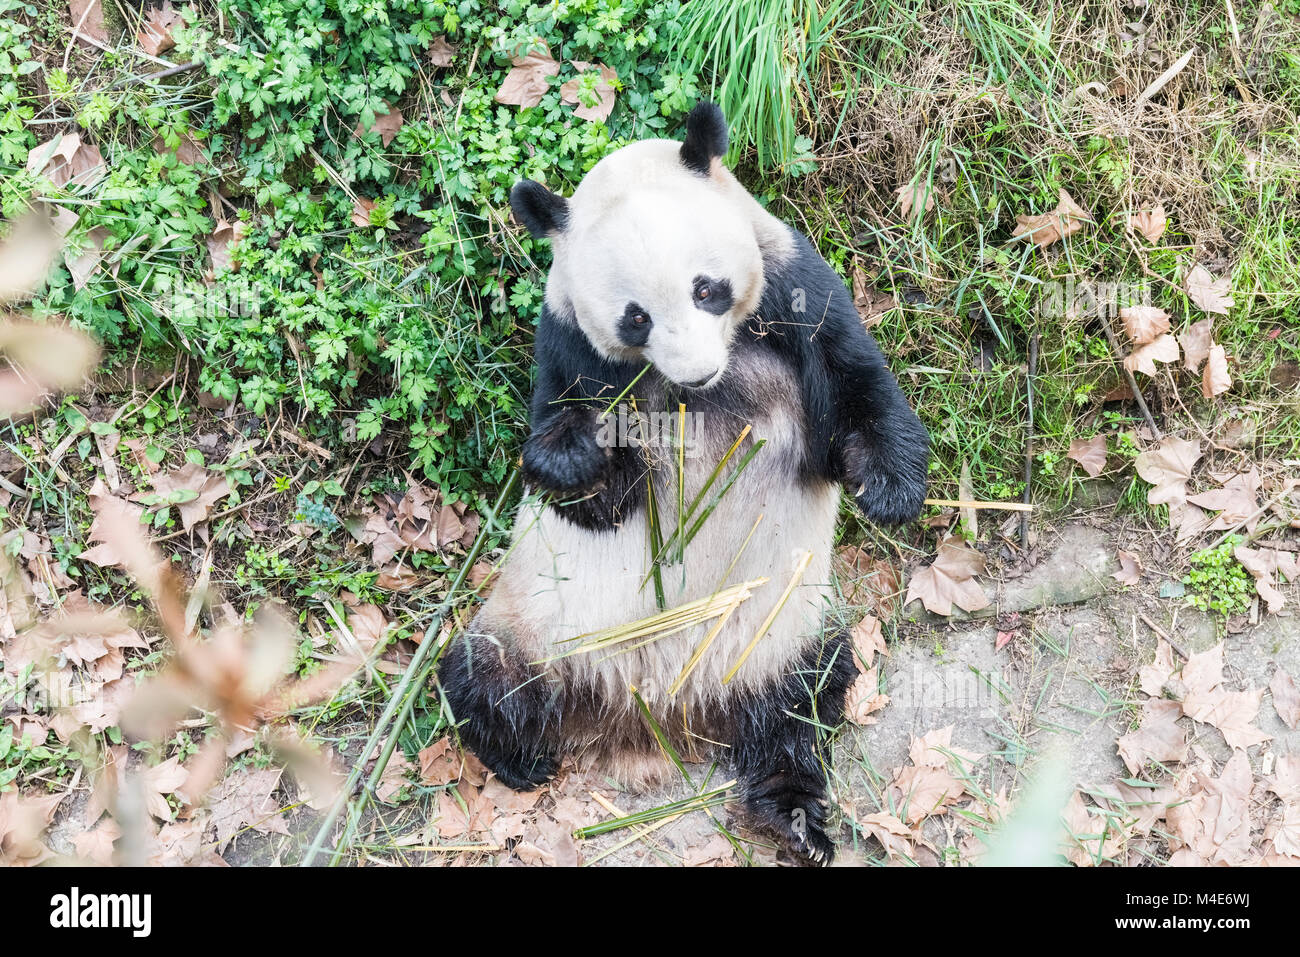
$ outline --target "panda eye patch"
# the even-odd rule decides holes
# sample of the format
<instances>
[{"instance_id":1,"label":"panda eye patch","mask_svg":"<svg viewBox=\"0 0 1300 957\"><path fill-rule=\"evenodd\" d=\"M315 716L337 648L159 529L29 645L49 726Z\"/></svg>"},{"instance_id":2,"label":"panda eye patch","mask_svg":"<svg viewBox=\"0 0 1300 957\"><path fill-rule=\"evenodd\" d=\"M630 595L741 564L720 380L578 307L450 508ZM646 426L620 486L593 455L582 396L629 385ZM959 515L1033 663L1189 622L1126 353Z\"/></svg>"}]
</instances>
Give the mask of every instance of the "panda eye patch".
<instances>
[{"instance_id":1,"label":"panda eye patch","mask_svg":"<svg viewBox=\"0 0 1300 957\"><path fill-rule=\"evenodd\" d=\"M628 346L636 347L645 345L648 339L653 322L645 309L634 302L628 302L618 324L618 336L621 342Z\"/></svg>"},{"instance_id":2,"label":"panda eye patch","mask_svg":"<svg viewBox=\"0 0 1300 957\"><path fill-rule=\"evenodd\" d=\"M723 315L733 306L734 300L730 283L726 280L715 279L701 275L693 279L693 298L695 307L715 315Z\"/></svg>"}]
</instances>

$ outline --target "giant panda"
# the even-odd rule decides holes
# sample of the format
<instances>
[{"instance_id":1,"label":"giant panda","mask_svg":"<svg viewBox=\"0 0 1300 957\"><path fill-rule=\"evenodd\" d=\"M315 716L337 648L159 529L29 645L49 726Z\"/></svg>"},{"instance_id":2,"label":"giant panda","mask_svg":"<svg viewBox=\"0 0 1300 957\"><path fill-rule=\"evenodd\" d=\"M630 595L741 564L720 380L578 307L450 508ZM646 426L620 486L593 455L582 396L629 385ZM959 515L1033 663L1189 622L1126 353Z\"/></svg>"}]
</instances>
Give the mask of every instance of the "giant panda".
<instances>
[{"instance_id":1,"label":"giant panda","mask_svg":"<svg viewBox=\"0 0 1300 957\"><path fill-rule=\"evenodd\" d=\"M722 164L729 135L720 108L701 102L688 115L684 141L648 140L626 146L597 162L568 200L527 179L510 192L512 212L534 237L548 239L554 252L536 337L536 379L521 469L528 490L497 583L467 629L443 649L438 682L463 743L509 787L528 791L548 782L567 753L633 785L646 785L671 767L633 695L634 688L677 753L690 760L712 756L732 767L742 821L807 863L829 863L834 847L825 830L829 752L824 731L838 726L855 669L849 639L832 621L832 548L842 487L876 523L900 523L919 514L925 493L929 438L859 319L845 285L804 236L767 212ZM672 686L718 619L608 651L573 654L574 639L656 615L662 603L649 574L653 543L670 536L686 503L710 500L728 479L733 482L673 564L661 562L662 602L670 610L741 582L767 579L727 617L683 685ZM661 442L653 431L610 427L630 410L643 427L650 411L666 410L668 422L690 423ZM761 440L762 446L742 469L743 453ZM697 498L712 477L711 497Z\"/></svg>"}]
</instances>

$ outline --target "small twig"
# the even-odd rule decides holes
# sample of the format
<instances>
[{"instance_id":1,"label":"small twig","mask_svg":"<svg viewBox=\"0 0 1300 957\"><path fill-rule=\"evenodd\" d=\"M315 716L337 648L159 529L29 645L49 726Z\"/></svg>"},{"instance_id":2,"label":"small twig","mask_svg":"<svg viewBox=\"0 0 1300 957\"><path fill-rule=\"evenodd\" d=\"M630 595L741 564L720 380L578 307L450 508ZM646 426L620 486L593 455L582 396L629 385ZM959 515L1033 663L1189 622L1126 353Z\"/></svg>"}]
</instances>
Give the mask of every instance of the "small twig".
<instances>
[{"instance_id":1,"label":"small twig","mask_svg":"<svg viewBox=\"0 0 1300 957\"><path fill-rule=\"evenodd\" d=\"M1165 641L1185 660L1190 660L1190 655L1163 629L1158 625L1143 612L1138 612L1139 618L1156 634Z\"/></svg>"},{"instance_id":2,"label":"small twig","mask_svg":"<svg viewBox=\"0 0 1300 957\"><path fill-rule=\"evenodd\" d=\"M1130 388L1131 393L1155 439L1159 441L1163 439L1162 433L1156 425L1143 397L1132 372L1124 365L1121 352L1108 316L1102 316L1102 323L1113 357L1118 364Z\"/></svg>"},{"instance_id":3,"label":"small twig","mask_svg":"<svg viewBox=\"0 0 1300 957\"><path fill-rule=\"evenodd\" d=\"M1035 422L1034 405L1034 390L1033 386L1039 354L1040 336L1036 330L1030 342L1030 348L1026 382L1028 413L1028 418L1025 448L1023 504L1030 507L1033 466ZM1027 549L1029 544L1029 513L1027 509L1022 512L1020 523L1020 543L1022 548Z\"/></svg>"},{"instance_id":4,"label":"small twig","mask_svg":"<svg viewBox=\"0 0 1300 957\"><path fill-rule=\"evenodd\" d=\"M202 65L202 61L191 61L184 64L168 68L154 73L138 74L124 78L110 85L108 89L113 90L138 83L160 80L194 69Z\"/></svg>"},{"instance_id":5,"label":"small twig","mask_svg":"<svg viewBox=\"0 0 1300 957\"><path fill-rule=\"evenodd\" d=\"M207 520L209 524L230 516L277 495L282 494L281 490L273 489L241 503L209 516ZM191 533L183 528L172 533L151 539L156 543L170 541ZM297 482L312 463L307 461L295 475L291 482Z\"/></svg>"}]
</instances>

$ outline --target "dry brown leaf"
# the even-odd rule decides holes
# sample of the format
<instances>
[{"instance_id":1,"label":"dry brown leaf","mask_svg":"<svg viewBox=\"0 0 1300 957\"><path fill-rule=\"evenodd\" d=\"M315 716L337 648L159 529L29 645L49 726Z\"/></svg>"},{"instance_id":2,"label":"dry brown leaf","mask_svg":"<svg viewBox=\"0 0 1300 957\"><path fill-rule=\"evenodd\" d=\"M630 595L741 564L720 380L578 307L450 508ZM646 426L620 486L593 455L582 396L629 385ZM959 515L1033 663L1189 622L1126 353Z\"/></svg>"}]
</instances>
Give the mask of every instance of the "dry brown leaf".
<instances>
[{"instance_id":1,"label":"dry brown leaf","mask_svg":"<svg viewBox=\"0 0 1300 957\"><path fill-rule=\"evenodd\" d=\"M452 65L454 57L457 52L457 48L449 43L445 35L439 35L433 40L428 49L428 53L431 65L438 67L447 67Z\"/></svg>"},{"instance_id":2,"label":"dry brown leaf","mask_svg":"<svg viewBox=\"0 0 1300 957\"><path fill-rule=\"evenodd\" d=\"M1196 463L1202 455L1199 443L1175 438L1167 438L1155 449L1141 453L1136 459L1136 470L1143 480L1154 486L1148 493L1147 500L1149 504L1181 505L1187 501L1186 484Z\"/></svg>"},{"instance_id":3,"label":"dry brown leaf","mask_svg":"<svg viewBox=\"0 0 1300 957\"><path fill-rule=\"evenodd\" d=\"M382 145L386 147L390 145L397 133L403 127L404 119L401 110L386 102L388 113L376 116L373 125L365 129L360 121L353 131L353 136L360 138L369 132L376 132L380 134Z\"/></svg>"},{"instance_id":4,"label":"dry brown leaf","mask_svg":"<svg viewBox=\"0 0 1300 957\"><path fill-rule=\"evenodd\" d=\"M880 620L874 615L866 614L852 630L850 636L856 652L855 659L859 672L864 672L873 666L875 654L889 655Z\"/></svg>"},{"instance_id":5,"label":"dry brown leaf","mask_svg":"<svg viewBox=\"0 0 1300 957\"><path fill-rule=\"evenodd\" d=\"M1161 637L1157 642L1156 654L1152 664L1143 666L1139 670L1139 686L1143 692L1153 697L1159 698L1163 696L1165 686L1173 675L1175 668L1172 647Z\"/></svg>"},{"instance_id":6,"label":"dry brown leaf","mask_svg":"<svg viewBox=\"0 0 1300 957\"><path fill-rule=\"evenodd\" d=\"M951 615L953 603L968 613L988 606L988 599L974 577L985 572L985 558L977 551L951 538L941 543L935 561L913 573L909 582L905 605L919 598L927 610L934 614L945 616Z\"/></svg>"},{"instance_id":7,"label":"dry brown leaf","mask_svg":"<svg viewBox=\"0 0 1300 957\"><path fill-rule=\"evenodd\" d=\"M906 808L905 819L911 825L931 815L945 813L946 808L960 800L965 786L945 768L911 765L902 769L893 782L893 787L897 789L898 799L895 806Z\"/></svg>"},{"instance_id":8,"label":"dry brown leaf","mask_svg":"<svg viewBox=\"0 0 1300 957\"><path fill-rule=\"evenodd\" d=\"M1224 768L1219 779L1214 779L1206 771L1198 771L1192 776L1192 786L1186 800L1170 806L1166 814L1171 850L1187 850L1191 857L1190 864L1244 864L1251 854L1249 803L1253 778L1245 751L1236 751Z\"/></svg>"},{"instance_id":9,"label":"dry brown leaf","mask_svg":"<svg viewBox=\"0 0 1300 957\"><path fill-rule=\"evenodd\" d=\"M79 560L90 562L101 567L123 566L127 555L119 546L123 543L116 542L112 518L139 526L144 509L110 494L101 480L97 478L89 493L89 502L95 516L88 533L88 540L96 545L80 553Z\"/></svg>"},{"instance_id":10,"label":"dry brown leaf","mask_svg":"<svg viewBox=\"0 0 1300 957\"><path fill-rule=\"evenodd\" d=\"M611 68L603 64L594 64L600 73L593 91L597 98L594 105L588 105L583 99L581 77L570 80L563 84L560 89L562 103L577 104L573 115L588 121L604 122L609 116L615 103L615 90L618 79L617 73ZM586 73L594 65L583 61L571 61L571 65L581 73Z\"/></svg>"},{"instance_id":11,"label":"dry brown leaf","mask_svg":"<svg viewBox=\"0 0 1300 957\"><path fill-rule=\"evenodd\" d=\"M1142 210L1132 214L1129 220L1129 229L1143 236L1153 244L1159 240L1166 228L1167 222L1167 216L1163 206L1160 202L1156 202L1151 209Z\"/></svg>"},{"instance_id":12,"label":"dry brown leaf","mask_svg":"<svg viewBox=\"0 0 1300 957\"><path fill-rule=\"evenodd\" d=\"M172 35L173 28L185 25L182 12L172 7L170 0L165 0L161 6L149 8L142 27L136 35L141 48L146 53L155 57L175 47L175 40Z\"/></svg>"},{"instance_id":13,"label":"dry brown leaf","mask_svg":"<svg viewBox=\"0 0 1300 957\"><path fill-rule=\"evenodd\" d=\"M0 350L12 367L0 370L0 414L8 416L28 411L36 406L51 392L79 387L99 359L98 346L86 335L57 320L30 322L17 319L0 319Z\"/></svg>"},{"instance_id":14,"label":"dry brown leaf","mask_svg":"<svg viewBox=\"0 0 1300 957\"><path fill-rule=\"evenodd\" d=\"M1105 436L1100 434L1090 439L1073 439L1067 452L1067 458L1079 463L1090 477L1097 477L1105 470L1107 455L1107 441Z\"/></svg>"},{"instance_id":15,"label":"dry brown leaf","mask_svg":"<svg viewBox=\"0 0 1300 957\"><path fill-rule=\"evenodd\" d=\"M224 219L219 219L213 232L206 238L206 243L212 263L210 271L214 274L225 269L233 270L237 268L233 258L242 239L247 234L247 224L239 219L232 223Z\"/></svg>"},{"instance_id":16,"label":"dry brown leaf","mask_svg":"<svg viewBox=\"0 0 1300 957\"><path fill-rule=\"evenodd\" d=\"M881 618L889 618L895 612L901 587L898 567L890 562L873 556L869 551L858 546L843 546L836 551L836 558L839 565L838 579L843 587L846 602L850 605L869 607L874 614Z\"/></svg>"},{"instance_id":17,"label":"dry brown leaf","mask_svg":"<svg viewBox=\"0 0 1300 957\"><path fill-rule=\"evenodd\" d=\"M1227 276L1216 279L1201 265L1196 264L1187 273L1184 279L1184 290L1195 305L1207 313L1224 315L1235 304L1231 294L1231 277Z\"/></svg>"},{"instance_id":18,"label":"dry brown leaf","mask_svg":"<svg viewBox=\"0 0 1300 957\"><path fill-rule=\"evenodd\" d=\"M903 219L909 221L913 218L913 211L923 207L925 213L934 209L934 193L928 183L911 182L899 187L895 192L896 197Z\"/></svg>"},{"instance_id":19,"label":"dry brown leaf","mask_svg":"<svg viewBox=\"0 0 1300 957\"><path fill-rule=\"evenodd\" d=\"M65 793L35 797L22 794L15 788L0 795L0 866L36 866L53 855L40 839L53 819L54 813L66 795Z\"/></svg>"},{"instance_id":20,"label":"dry brown leaf","mask_svg":"<svg viewBox=\"0 0 1300 957\"><path fill-rule=\"evenodd\" d=\"M95 44L89 42L81 37L88 37L103 45L109 45L109 38L105 25L102 0L69 0L69 9L71 25L80 35L77 40L79 45L90 48L97 48Z\"/></svg>"},{"instance_id":21,"label":"dry brown leaf","mask_svg":"<svg viewBox=\"0 0 1300 957\"><path fill-rule=\"evenodd\" d=\"M1075 790L1061 815L1066 833L1066 841L1063 849L1068 860L1077 866L1095 866L1099 858L1104 861L1115 861L1121 850L1125 836L1115 820L1098 809L1084 804L1080 792Z\"/></svg>"},{"instance_id":22,"label":"dry brown leaf","mask_svg":"<svg viewBox=\"0 0 1300 957\"><path fill-rule=\"evenodd\" d=\"M1228 391L1232 386L1232 380L1228 365L1225 351L1223 346L1216 344L1212 344L1209 349L1203 376L1201 389L1203 397L1209 399Z\"/></svg>"},{"instance_id":23,"label":"dry brown leaf","mask_svg":"<svg viewBox=\"0 0 1300 957\"><path fill-rule=\"evenodd\" d=\"M1222 482L1222 487L1188 497L1188 501L1202 508L1219 512L1215 519L1202 530L1208 531L1226 530L1236 527L1254 516L1246 525L1247 531L1253 531L1261 516L1255 515L1258 509L1257 503L1261 479L1258 469L1253 466L1249 472L1233 474L1225 479L1220 472L1215 477Z\"/></svg>"},{"instance_id":24,"label":"dry brown leaf","mask_svg":"<svg viewBox=\"0 0 1300 957\"><path fill-rule=\"evenodd\" d=\"M1120 308L1118 314L1128 335L1136 344L1147 345L1170 330L1170 316L1165 310L1152 306L1137 305Z\"/></svg>"},{"instance_id":25,"label":"dry brown leaf","mask_svg":"<svg viewBox=\"0 0 1300 957\"><path fill-rule=\"evenodd\" d=\"M46 176L58 187L87 185L96 180L106 168L98 147L84 143L79 133L65 133L35 147L29 152L26 167L29 173Z\"/></svg>"},{"instance_id":26,"label":"dry brown leaf","mask_svg":"<svg viewBox=\"0 0 1300 957\"><path fill-rule=\"evenodd\" d=\"M1294 679L1285 669L1279 666L1269 684L1274 708L1278 715L1289 728L1295 730L1300 723L1300 692Z\"/></svg>"},{"instance_id":27,"label":"dry brown leaf","mask_svg":"<svg viewBox=\"0 0 1300 957\"><path fill-rule=\"evenodd\" d=\"M84 236L85 245L76 256L65 250L65 264L73 281L74 288L79 291L85 288L90 278L97 269L104 255L104 243L111 236L104 227L95 227Z\"/></svg>"},{"instance_id":28,"label":"dry brown leaf","mask_svg":"<svg viewBox=\"0 0 1300 957\"><path fill-rule=\"evenodd\" d=\"M1029 215L1017 215L1017 231L1012 237L1012 241L1023 239L1032 242L1041 248L1074 234L1093 222L1089 213L1077 204L1065 190L1060 189L1058 206L1050 213L1035 216Z\"/></svg>"},{"instance_id":29,"label":"dry brown leaf","mask_svg":"<svg viewBox=\"0 0 1300 957\"><path fill-rule=\"evenodd\" d=\"M1187 370L1194 373L1198 371L1202 362L1208 357L1212 343L1213 317L1208 317L1193 324L1178 338L1184 354L1184 365Z\"/></svg>"},{"instance_id":30,"label":"dry brown leaf","mask_svg":"<svg viewBox=\"0 0 1300 957\"><path fill-rule=\"evenodd\" d=\"M1140 775L1147 762L1181 762L1186 759L1188 748L1185 731L1175 723L1182 711L1178 702L1153 697L1143 702L1143 713L1139 729L1122 736L1117 740L1118 753L1133 776Z\"/></svg>"},{"instance_id":31,"label":"dry brown leaf","mask_svg":"<svg viewBox=\"0 0 1300 957\"><path fill-rule=\"evenodd\" d=\"M1139 583L1144 570L1139 557L1134 553L1123 550L1117 550L1117 558L1120 564L1120 569L1113 573L1111 577L1122 584L1133 587Z\"/></svg>"},{"instance_id":32,"label":"dry brown leaf","mask_svg":"<svg viewBox=\"0 0 1300 957\"><path fill-rule=\"evenodd\" d=\"M370 215L376 204L374 200L361 196L356 196L350 218L351 222L359 228L367 228L371 227Z\"/></svg>"},{"instance_id":33,"label":"dry brown leaf","mask_svg":"<svg viewBox=\"0 0 1300 957\"><path fill-rule=\"evenodd\" d=\"M879 682L878 669L874 667L859 675L846 695L846 717L855 724L862 726L874 724L876 719L869 717L874 713L884 709L889 703L889 696L879 691Z\"/></svg>"},{"instance_id":34,"label":"dry brown leaf","mask_svg":"<svg viewBox=\"0 0 1300 957\"><path fill-rule=\"evenodd\" d=\"M154 766L143 769L139 774L147 809L151 815L163 821L171 821L173 813L166 797L183 787L188 777L188 773L180 763L179 756L175 756Z\"/></svg>"},{"instance_id":35,"label":"dry brown leaf","mask_svg":"<svg viewBox=\"0 0 1300 957\"><path fill-rule=\"evenodd\" d=\"M865 327L869 329L880 323L884 313L896 307L897 303L892 296L876 289L870 285L867 273L861 266L855 264L852 279L852 288L855 307Z\"/></svg>"},{"instance_id":36,"label":"dry brown leaf","mask_svg":"<svg viewBox=\"0 0 1300 957\"><path fill-rule=\"evenodd\" d=\"M77 856L83 859L102 866L111 866L113 862L114 844L122 834L122 830L115 820L111 817L104 820L97 826L73 837L72 842Z\"/></svg>"},{"instance_id":37,"label":"dry brown leaf","mask_svg":"<svg viewBox=\"0 0 1300 957\"><path fill-rule=\"evenodd\" d=\"M541 46L543 52L534 52L512 58L512 68L506 75L494 98L497 103L522 107L536 107L549 88L549 78L558 74L560 65L551 55L548 47L544 42Z\"/></svg>"},{"instance_id":38,"label":"dry brown leaf","mask_svg":"<svg viewBox=\"0 0 1300 957\"><path fill-rule=\"evenodd\" d=\"M247 828L263 833L290 834L287 822L278 802L273 796L278 787L282 771L276 767L257 770L240 769L231 773L213 790L210 804L212 825L216 830L216 844L218 851L222 850L236 834Z\"/></svg>"},{"instance_id":39,"label":"dry brown leaf","mask_svg":"<svg viewBox=\"0 0 1300 957\"><path fill-rule=\"evenodd\" d=\"M388 804L395 803L395 799L401 790L409 785L408 772L417 770L414 764L407 759L401 748L396 748L390 757L381 775L375 794L377 799L383 803Z\"/></svg>"},{"instance_id":40,"label":"dry brown leaf","mask_svg":"<svg viewBox=\"0 0 1300 957\"><path fill-rule=\"evenodd\" d=\"M1124 367L1133 372L1141 372L1151 377L1157 374L1156 362L1166 363L1176 361L1180 355L1178 343L1173 335L1166 333L1147 344L1136 347L1123 361Z\"/></svg>"},{"instance_id":41,"label":"dry brown leaf","mask_svg":"<svg viewBox=\"0 0 1300 957\"><path fill-rule=\"evenodd\" d=\"M232 493L226 476L188 461L184 466L165 473L158 473L150 477L154 494L140 493L132 496L132 500L145 502L150 508L159 508L174 504L182 520L184 531L189 532L196 524L207 520L211 507Z\"/></svg>"},{"instance_id":42,"label":"dry brown leaf","mask_svg":"<svg viewBox=\"0 0 1300 957\"><path fill-rule=\"evenodd\" d=\"M1243 750L1268 740L1272 737L1251 724L1258 716L1264 689L1248 689L1237 693L1220 688L1197 700L1197 710L1187 712L1194 720L1209 724L1219 729L1229 747Z\"/></svg>"}]
</instances>

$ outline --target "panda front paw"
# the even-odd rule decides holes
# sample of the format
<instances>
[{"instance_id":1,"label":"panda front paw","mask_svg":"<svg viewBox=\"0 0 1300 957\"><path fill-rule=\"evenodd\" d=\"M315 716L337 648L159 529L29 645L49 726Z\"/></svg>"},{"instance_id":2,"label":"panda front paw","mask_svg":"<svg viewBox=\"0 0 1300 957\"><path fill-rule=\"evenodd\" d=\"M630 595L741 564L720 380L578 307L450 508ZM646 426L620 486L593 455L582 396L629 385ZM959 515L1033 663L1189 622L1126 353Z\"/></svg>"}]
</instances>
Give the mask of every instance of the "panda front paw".
<instances>
[{"instance_id":1,"label":"panda front paw","mask_svg":"<svg viewBox=\"0 0 1300 957\"><path fill-rule=\"evenodd\" d=\"M572 407L554 416L544 427L533 432L524 443L522 455L523 476L528 483L546 490L564 494L586 493L601 488L611 457L611 450L600 445L597 439L597 428L594 411L586 408Z\"/></svg>"},{"instance_id":2,"label":"panda front paw","mask_svg":"<svg viewBox=\"0 0 1300 957\"><path fill-rule=\"evenodd\" d=\"M917 421L918 435L902 435L900 440L883 449L869 442L868 437L860 432L851 433L844 442L841 452L841 464L844 484L853 496L858 507L865 517L878 525L897 525L917 518L923 508L928 470L928 437Z\"/></svg>"}]
</instances>

